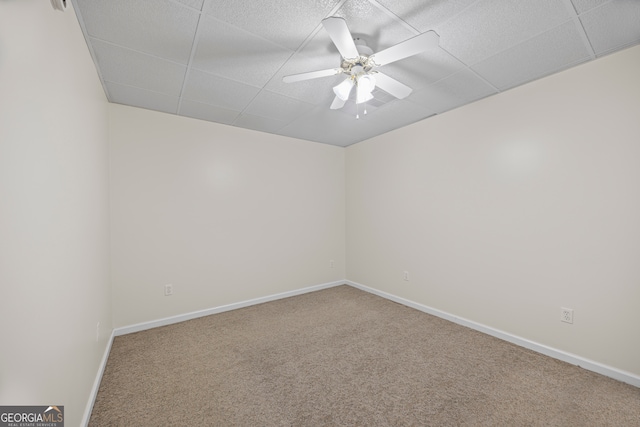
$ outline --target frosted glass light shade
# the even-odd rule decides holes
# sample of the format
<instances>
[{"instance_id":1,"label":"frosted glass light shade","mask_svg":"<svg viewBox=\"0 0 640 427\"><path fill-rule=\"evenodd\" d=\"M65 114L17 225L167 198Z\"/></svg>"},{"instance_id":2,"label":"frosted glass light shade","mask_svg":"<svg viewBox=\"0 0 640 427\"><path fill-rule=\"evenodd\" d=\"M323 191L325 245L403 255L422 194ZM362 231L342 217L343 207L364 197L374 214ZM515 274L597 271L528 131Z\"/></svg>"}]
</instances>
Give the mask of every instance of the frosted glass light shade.
<instances>
[{"instance_id":1,"label":"frosted glass light shade","mask_svg":"<svg viewBox=\"0 0 640 427\"><path fill-rule=\"evenodd\" d=\"M365 75L358 78L357 89L356 103L359 104L373 99L372 91L375 89L375 78L370 75Z\"/></svg>"},{"instance_id":2,"label":"frosted glass light shade","mask_svg":"<svg viewBox=\"0 0 640 427\"><path fill-rule=\"evenodd\" d=\"M333 90L337 97L344 101L348 100L349 96L354 85L352 78L347 78L341 83L333 88Z\"/></svg>"}]
</instances>

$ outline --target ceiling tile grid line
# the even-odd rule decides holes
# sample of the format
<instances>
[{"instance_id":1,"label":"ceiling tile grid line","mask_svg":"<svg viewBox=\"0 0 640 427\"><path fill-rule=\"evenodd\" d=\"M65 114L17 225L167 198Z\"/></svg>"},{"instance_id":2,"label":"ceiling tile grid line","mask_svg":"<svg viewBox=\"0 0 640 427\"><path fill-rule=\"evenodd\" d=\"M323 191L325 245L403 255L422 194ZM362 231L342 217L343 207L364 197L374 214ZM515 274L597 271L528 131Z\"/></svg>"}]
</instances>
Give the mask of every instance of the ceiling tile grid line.
<instances>
[{"instance_id":1,"label":"ceiling tile grid line","mask_svg":"<svg viewBox=\"0 0 640 427\"><path fill-rule=\"evenodd\" d=\"M436 21L437 25L431 24L425 26L422 21L419 25L410 23L409 20L411 14L399 9L402 7L413 6L415 11L420 12L430 6L423 0L408 0L405 2L400 2L393 0L371 0L377 2L382 6L386 8L420 32L431 30L438 26L444 25L457 17L462 13L464 13L467 8L471 7L480 0L446 0L439 2L429 2L431 6L437 6L437 3L450 4L455 7L453 13L437 14L439 19ZM389 4L394 4L393 11ZM404 19L399 17L402 15L406 17Z\"/></svg>"},{"instance_id":2,"label":"ceiling tile grid line","mask_svg":"<svg viewBox=\"0 0 640 427\"><path fill-rule=\"evenodd\" d=\"M394 20L402 25L407 29L416 35L422 34L421 32L399 17L394 13L384 6L375 0L369 0L369 2L381 11Z\"/></svg>"},{"instance_id":3,"label":"ceiling tile grid line","mask_svg":"<svg viewBox=\"0 0 640 427\"><path fill-rule=\"evenodd\" d=\"M605 6L615 0L572 0L571 0L574 5L577 14L580 15L584 14ZM598 4L593 5L590 7L586 7L582 8L578 6L578 4L587 3L589 4L594 2Z\"/></svg>"},{"instance_id":4,"label":"ceiling tile grid line","mask_svg":"<svg viewBox=\"0 0 640 427\"><path fill-rule=\"evenodd\" d=\"M250 30L246 28L241 27L233 23L219 18L214 15L208 14L201 12L200 15L205 17L216 21L220 24L221 23L238 31L238 32L245 33L253 37L260 39L266 43L276 46L284 50L295 52L295 50L264 37L261 35Z\"/></svg>"},{"instance_id":5,"label":"ceiling tile grid line","mask_svg":"<svg viewBox=\"0 0 640 427\"><path fill-rule=\"evenodd\" d=\"M583 24L579 17L575 17L573 20L577 30L579 33L585 46L589 53L590 59L596 59L596 54L592 44L586 32Z\"/></svg>"},{"instance_id":6,"label":"ceiling tile grid line","mask_svg":"<svg viewBox=\"0 0 640 427\"><path fill-rule=\"evenodd\" d=\"M201 13L201 11L203 0L194 0L190 3L189 0L168 0L171 2L178 5L192 10L195 12ZM200 4L200 8L193 5L196 4Z\"/></svg>"},{"instance_id":7,"label":"ceiling tile grid line","mask_svg":"<svg viewBox=\"0 0 640 427\"><path fill-rule=\"evenodd\" d=\"M234 121L234 125L241 120L246 110L274 79L278 78L279 73L286 65L292 57L302 51L307 44L315 37L317 33L321 31L323 28L321 24L318 24L314 30L310 34L290 56L276 71L267 82L263 85L261 89L252 100L252 101L248 103L241 113ZM339 9L347 0L342 0L334 9L335 10ZM258 117L267 118L269 117L263 117L258 115ZM333 9L331 13L334 13ZM279 94L285 96L287 95ZM283 127L287 125L281 126ZM275 130L278 131L279 129Z\"/></svg>"},{"instance_id":8,"label":"ceiling tile grid line","mask_svg":"<svg viewBox=\"0 0 640 427\"><path fill-rule=\"evenodd\" d=\"M298 47L295 51L295 55L296 54L300 53L306 46L319 32L323 30L323 25L319 22L317 26L310 33ZM348 0L342 0L324 17L334 16L343 6Z\"/></svg>"},{"instance_id":9,"label":"ceiling tile grid line","mask_svg":"<svg viewBox=\"0 0 640 427\"><path fill-rule=\"evenodd\" d=\"M299 0L294 4L286 0L112 0L71 0L108 101L343 147L509 89L640 43L640 0L537 0L531 3L506 0ZM355 115L363 112L362 105L356 106L356 90L352 90L342 109L328 109L335 97L333 89L347 77L341 74L291 83L283 82L283 76L341 67L342 58L322 22L326 17L343 17L350 37L364 39L375 53L432 30L440 36L438 46L383 66L380 71L410 92L406 99L395 98L383 79L375 86L368 104L369 117L357 121Z\"/></svg>"},{"instance_id":10,"label":"ceiling tile grid line","mask_svg":"<svg viewBox=\"0 0 640 427\"><path fill-rule=\"evenodd\" d=\"M189 74L189 70L192 66L193 61L196 51L198 40L198 36L202 14L201 12L198 17L198 21L196 25L196 30L193 41L189 58L185 72L183 83L181 88L178 102L178 106L176 114L180 114L181 110L182 101L185 88L188 82Z\"/></svg>"},{"instance_id":11,"label":"ceiling tile grid line","mask_svg":"<svg viewBox=\"0 0 640 427\"><path fill-rule=\"evenodd\" d=\"M605 3L591 9L580 15L580 19L587 32L590 36L590 39L597 57L604 56L621 49L640 43L640 1L636 0L617 0Z\"/></svg>"},{"instance_id":12,"label":"ceiling tile grid line","mask_svg":"<svg viewBox=\"0 0 640 427\"><path fill-rule=\"evenodd\" d=\"M129 46L109 41L109 40L102 39L92 36L88 37L93 41L97 41L104 44L116 47L120 49L126 50L146 57L155 59L181 66L186 66L187 64L181 62L166 58L166 57L153 54L133 48Z\"/></svg>"},{"instance_id":13,"label":"ceiling tile grid line","mask_svg":"<svg viewBox=\"0 0 640 427\"><path fill-rule=\"evenodd\" d=\"M571 22L580 36L585 48L589 54L589 59L595 59L595 54L591 45L577 16L575 16L555 27L533 35L529 38L496 53L479 61L468 65L467 68L472 72L476 73L480 78L500 92L507 90L520 85L520 84L506 88L500 88L496 86L482 75L477 73L477 67L481 64L485 63L493 58L497 58L510 51L520 48L529 44L534 40L548 33L555 31ZM545 77L551 73L559 72L561 69L565 69L565 67L558 69L550 70L550 73L542 74L535 78L527 81L530 81ZM582 59L578 61L571 61L570 63L575 65L584 62Z\"/></svg>"},{"instance_id":14,"label":"ceiling tile grid line","mask_svg":"<svg viewBox=\"0 0 640 427\"><path fill-rule=\"evenodd\" d=\"M77 0L70 0L72 3L73 9L84 37L86 43L91 57L94 64L96 64L96 71L106 96L107 100L111 99L109 91L105 83L105 80L102 74L102 70L97 65L97 61L95 52L92 44L88 38L89 33L86 27L79 8L77 4L76 5Z\"/></svg>"},{"instance_id":15,"label":"ceiling tile grid line","mask_svg":"<svg viewBox=\"0 0 640 427\"><path fill-rule=\"evenodd\" d=\"M572 16L577 29L582 39L585 46L589 52L591 60L596 58L595 52L582 23L579 18L579 14L572 1L573 0L561 0L564 2L565 6L569 12Z\"/></svg>"},{"instance_id":16,"label":"ceiling tile grid line","mask_svg":"<svg viewBox=\"0 0 640 427\"><path fill-rule=\"evenodd\" d=\"M95 39L89 38L93 45L96 56L96 65L102 68L102 75L104 79L119 83L126 84L161 93L177 96L179 91L186 66L182 64L147 54L114 44Z\"/></svg>"},{"instance_id":17,"label":"ceiling tile grid line","mask_svg":"<svg viewBox=\"0 0 640 427\"><path fill-rule=\"evenodd\" d=\"M300 100L283 95L263 89L246 105L246 106L241 112L236 121L240 120L243 114L247 113L260 118L276 120L281 120L274 116L278 113L274 113L272 108L270 113L264 113L268 107L264 107L261 112L254 111L256 102L262 95L267 96L285 98L285 103L287 99L293 104L298 104L298 110L292 114L300 116L306 112L305 107L309 110L313 107L313 105Z\"/></svg>"},{"instance_id":18,"label":"ceiling tile grid line","mask_svg":"<svg viewBox=\"0 0 640 427\"><path fill-rule=\"evenodd\" d=\"M521 84L535 80L564 69L569 65L581 63L588 59L593 59L588 46L584 44L584 39L580 36L581 31L576 25L575 20L571 19L563 24L535 36L517 45L489 57L471 66L472 70L477 73L500 91L508 90ZM537 72L532 75L528 74L526 78L512 78L512 84L500 84L488 77L483 76L498 75L508 69L510 74L515 75L517 69L519 74L530 73L538 64L554 59L545 65L546 71ZM543 54L530 48L544 46L547 53L543 59L537 59L534 64L528 63L529 58L535 58ZM486 65L495 62L500 65L492 71ZM520 53L527 53L524 57L514 56L513 52ZM563 59L555 58L556 51L561 52ZM505 63L503 59L509 57L511 54L511 59ZM543 44L545 39L550 39L549 43ZM578 52L581 47L583 52Z\"/></svg>"},{"instance_id":19,"label":"ceiling tile grid line","mask_svg":"<svg viewBox=\"0 0 640 427\"><path fill-rule=\"evenodd\" d=\"M465 61L461 60L466 66L471 67L475 66L480 62L487 60L487 59L500 54L504 52L518 47L523 45L532 40L548 32L563 26L567 24L567 22L575 22L578 16L574 16L562 21L557 25L545 29L535 33L530 34L527 38L518 41L511 44L505 45L505 47L497 51L490 55L484 57L476 61L471 62L467 64ZM455 56L454 54L451 55Z\"/></svg>"}]
</instances>

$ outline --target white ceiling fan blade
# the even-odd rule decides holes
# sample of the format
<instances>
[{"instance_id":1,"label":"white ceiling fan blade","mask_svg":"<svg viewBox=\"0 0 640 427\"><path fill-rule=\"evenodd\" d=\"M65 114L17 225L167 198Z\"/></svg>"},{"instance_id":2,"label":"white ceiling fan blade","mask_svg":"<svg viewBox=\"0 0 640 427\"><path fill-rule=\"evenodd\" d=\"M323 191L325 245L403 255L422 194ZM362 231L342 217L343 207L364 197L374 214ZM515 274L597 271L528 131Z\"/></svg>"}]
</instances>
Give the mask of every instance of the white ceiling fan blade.
<instances>
[{"instance_id":1,"label":"white ceiling fan blade","mask_svg":"<svg viewBox=\"0 0 640 427\"><path fill-rule=\"evenodd\" d=\"M330 109L334 110L335 109L340 109L345 106L346 100L342 100L340 97L336 96L333 101L330 107Z\"/></svg>"},{"instance_id":2,"label":"white ceiling fan blade","mask_svg":"<svg viewBox=\"0 0 640 427\"><path fill-rule=\"evenodd\" d=\"M390 47L372 55L371 57L377 66L381 66L421 53L431 48L437 47L439 43L439 35L433 31L429 31L400 43Z\"/></svg>"},{"instance_id":3,"label":"white ceiling fan blade","mask_svg":"<svg viewBox=\"0 0 640 427\"><path fill-rule=\"evenodd\" d=\"M395 97L399 99L402 99L408 96L412 92L412 88L392 78L385 74L379 72L375 74L376 86L381 89Z\"/></svg>"},{"instance_id":4,"label":"white ceiling fan blade","mask_svg":"<svg viewBox=\"0 0 640 427\"><path fill-rule=\"evenodd\" d=\"M346 22L343 18L335 17L330 17L323 20L322 24L343 58L348 59L358 58L359 54L350 31L347 26Z\"/></svg>"},{"instance_id":5,"label":"white ceiling fan blade","mask_svg":"<svg viewBox=\"0 0 640 427\"><path fill-rule=\"evenodd\" d=\"M332 68L334 69L329 69L309 72L291 75L285 76L283 78L283 82L289 83L307 80L340 74L343 70L340 68Z\"/></svg>"}]
</instances>

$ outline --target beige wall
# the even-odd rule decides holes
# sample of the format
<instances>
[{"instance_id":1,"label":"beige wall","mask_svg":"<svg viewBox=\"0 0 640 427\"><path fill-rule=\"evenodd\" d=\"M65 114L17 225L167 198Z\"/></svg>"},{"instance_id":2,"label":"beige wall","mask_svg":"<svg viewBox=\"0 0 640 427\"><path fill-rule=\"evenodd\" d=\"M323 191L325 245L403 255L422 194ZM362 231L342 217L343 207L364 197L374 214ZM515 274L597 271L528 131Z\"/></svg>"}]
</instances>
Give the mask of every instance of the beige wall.
<instances>
[{"instance_id":1,"label":"beige wall","mask_svg":"<svg viewBox=\"0 0 640 427\"><path fill-rule=\"evenodd\" d=\"M115 326L124 326L219 306L343 279L345 275L344 250L345 245L344 152L342 148L297 140L201 121L111 104L110 150L111 202L111 252ZM174 295L165 298L163 291L164 284L173 284ZM335 268L329 268L330 259L335 261Z\"/></svg>"},{"instance_id":2,"label":"beige wall","mask_svg":"<svg viewBox=\"0 0 640 427\"><path fill-rule=\"evenodd\" d=\"M0 405L64 405L67 425L76 426L80 424L112 328L108 273L107 102L73 11L55 12L47 0L2 0L0 4L0 360ZM96 342L98 321L101 326L101 338Z\"/></svg>"},{"instance_id":3,"label":"beige wall","mask_svg":"<svg viewBox=\"0 0 640 427\"><path fill-rule=\"evenodd\" d=\"M347 148L347 276L350 280L561 350L640 375L640 140L640 47L636 47ZM559 322L560 307L574 308L574 325ZM403 271L409 271L409 281L403 281Z\"/></svg>"}]
</instances>

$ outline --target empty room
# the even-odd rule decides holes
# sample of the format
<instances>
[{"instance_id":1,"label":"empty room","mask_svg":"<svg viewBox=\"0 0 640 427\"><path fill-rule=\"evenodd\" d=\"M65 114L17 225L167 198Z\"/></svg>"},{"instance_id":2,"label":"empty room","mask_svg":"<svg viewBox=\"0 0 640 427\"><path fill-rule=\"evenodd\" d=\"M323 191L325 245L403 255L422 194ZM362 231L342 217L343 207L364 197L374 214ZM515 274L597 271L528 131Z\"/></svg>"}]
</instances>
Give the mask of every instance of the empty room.
<instances>
[{"instance_id":1,"label":"empty room","mask_svg":"<svg viewBox=\"0 0 640 427\"><path fill-rule=\"evenodd\" d=\"M303 0L292 2L278 0L0 0L0 426L42 419L55 426L248 425L532 425L640 426L640 2L636 0Z\"/></svg>"}]
</instances>

